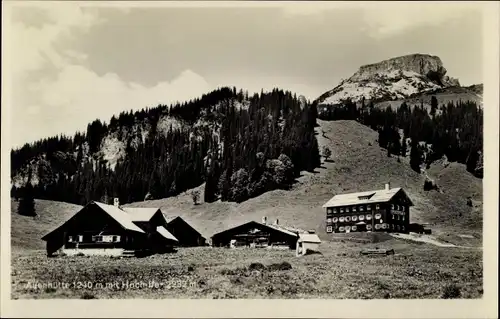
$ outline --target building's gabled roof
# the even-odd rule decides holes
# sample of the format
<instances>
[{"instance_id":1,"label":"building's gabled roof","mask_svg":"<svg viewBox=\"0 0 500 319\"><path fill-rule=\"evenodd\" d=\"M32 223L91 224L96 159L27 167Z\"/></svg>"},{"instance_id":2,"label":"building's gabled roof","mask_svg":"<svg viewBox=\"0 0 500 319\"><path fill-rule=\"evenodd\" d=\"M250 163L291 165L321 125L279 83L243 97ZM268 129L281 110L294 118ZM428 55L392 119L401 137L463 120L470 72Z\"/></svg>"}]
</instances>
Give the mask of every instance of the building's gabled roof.
<instances>
[{"instance_id":1,"label":"building's gabled roof","mask_svg":"<svg viewBox=\"0 0 500 319\"><path fill-rule=\"evenodd\" d=\"M65 225L73 219L78 215L79 215L81 211L90 205L96 205L103 211L115 220L121 226L125 229L141 233L145 233L144 231L132 222L127 213L118 208L114 206L94 201L91 201L80 210L77 212L70 218L42 237L43 240L47 240L48 236L56 231Z\"/></svg>"},{"instance_id":2,"label":"building's gabled roof","mask_svg":"<svg viewBox=\"0 0 500 319\"><path fill-rule=\"evenodd\" d=\"M170 223L177 219L179 219L183 221L189 228L203 238L204 238L202 234L197 230L189 223L185 219L180 216L176 215L168 215L163 212L162 213L162 214L167 224L170 226Z\"/></svg>"},{"instance_id":3,"label":"building's gabled roof","mask_svg":"<svg viewBox=\"0 0 500 319\"><path fill-rule=\"evenodd\" d=\"M159 208L152 208L130 207L121 207L121 210L125 211L129 216L130 219L134 222L146 222L148 221L158 212Z\"/></svg>"},{"instance_id":4,"label":"building's gabled roof","mask_svg":"<svg viewBox=\"0 0 500 319\"><path fill-rule=\"evenodd\" d=\"M390 201L394 196L402 191L410 203L410 205L414 205L413 204L402 188L398 188L384 189L371 191L351 193L345 194L338 194L333 197L326 203L322 206L323 208L343 206L361 204L381 203Z\"/></svg>"},{"instance_id":5,"label":"building's gabled roof","mask_svg":"<svg viewBox=\"0 0 500 319\"><path fill-rule=\"evenodd\" d=\"M175 237L162 226L160 226L156 228L156 231L164 237L164 238L172 240L178 242L177 238Z\"/></svg>"},{"instance_id":6,"label":"building's gabled roof","mask_svg":"<svg viewBox=\"0 0 500 319\"><path fill-rule=\"evenodd\" d=\"M318 236L317 234L300 233L299 236L299 242L317 243L321 243L321 241Z\"/></svg>"},{"instance_id":7,"label":"building's gabled roof","mask_svg":"<svg viewBox=\"0 0 500 319\"><path fill-rule=\"evenodd\" d=\"M263 223L257 222L258 223L265 226L269 227L287 234L293 236L297 236L298 229L297 232L296 232L289 228L290 227L285 227L280 225Z\"/></svg>"},{"instance_id":8,"label":"building's gabled roof","mask_svg":"<svg viewBox=\"0 0 500 319\"><path fill-rule=\"evenodd\" d=\"M298 231L293 231L282 226L273 224L259 222L257 221L250 221L240 225L232 227L220 232L213 235L212 238L216 236L218 236L231 231L248 225L263 226L263 227L272 229L283 233L290 236L297 237L298 237Z\"/></svg>"},{"instance_id":9,"label":"building's gabled roof","mask_svg":"<svg viewBox=\"0 0 500 319\"><path fill-rule=\"evenodd\" d=\"M123 227L126 229L137 232L144 233L144 231L132 222L132 221L129 214L117 207L112 205L108 205L103 203L97 202L93 201L95 202L91 202L91 204L94 203L114 219Z\"/></svg>"},{"instance_id":10,"label":"building's gabled roof","mask_svg":"<svg viewBox=\"0 0 500 319\"><path fill-rule=\"evenodd\" d=\"M174 215L167 215L164 213L163 212L163 216L167 223L169 223L176 219L177 218L181 218L180 216Z\"/></svg>"}]
</instances>

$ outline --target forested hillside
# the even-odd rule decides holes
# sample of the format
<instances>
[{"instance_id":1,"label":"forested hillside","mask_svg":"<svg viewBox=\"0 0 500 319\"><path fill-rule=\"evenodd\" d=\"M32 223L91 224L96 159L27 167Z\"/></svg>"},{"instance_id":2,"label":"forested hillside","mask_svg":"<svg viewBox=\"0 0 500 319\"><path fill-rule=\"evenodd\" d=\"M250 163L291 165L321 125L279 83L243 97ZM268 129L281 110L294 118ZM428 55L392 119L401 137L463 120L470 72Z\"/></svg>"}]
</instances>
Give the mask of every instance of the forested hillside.
<instances>
[{"instance_id":1,"label":"forested hillside","mask_svg":"<svg viewBox=\"0 0 500 319\"><path fill-rule=\"evenodd\" d=\"M467 170L477 177L482 177L483 171L483 110L475 101L468 101L438 105L437 99L432 97L430 112L422 105L411 108L403 101L395 112L389 107L383 109L375 108L372 102L367 105L362 100L361 107L357 107L354 103L348 101L341 106L320 108L318 118L326 120L355 120L379 132L378 144L387 150L387 155L410 156L410 166L419 173L422 167L427 167L433 162L446 156L448 161L466 164Z\"/></svg>"},{"instance_id":2,"label":"forested hillside","mask_svg":"<svg viewBox=\"0 0 500 319\"><path fill-rule=\"evenodd\" d=\"M248 93L231 88L221 88L194 100L169 107L164 105L135 112L124 112L107 123L97 120L89 124L86 132L78 132L73 137L61 136L44 139L11 151L12 197L22 197L27 183L35 187L32 191L36 198L56 200L85 205L90 199L108 202L111 197L118 197L122 203L172 196L206 182L204 198L207 202L218 200L239 202L277 188L287 188L301 170L312 170L320 164L318 145L314 134L317 112L315 106L289 92L278 90L258 94L248 97Z\"/></svg>"}]
</instances>

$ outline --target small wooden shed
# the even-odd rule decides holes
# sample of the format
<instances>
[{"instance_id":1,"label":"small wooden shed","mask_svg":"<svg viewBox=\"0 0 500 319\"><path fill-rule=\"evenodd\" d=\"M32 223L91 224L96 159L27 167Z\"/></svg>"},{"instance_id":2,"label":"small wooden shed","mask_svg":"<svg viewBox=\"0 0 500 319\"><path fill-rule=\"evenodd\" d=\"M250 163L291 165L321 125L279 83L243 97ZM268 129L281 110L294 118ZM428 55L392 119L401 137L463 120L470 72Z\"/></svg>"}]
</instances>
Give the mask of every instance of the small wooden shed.
<instances>
[{"instance_id":1,"label":"small wooden shed","mask_svg":"<svg viewBox=\"0 0 500 319\"><path fill-rule=\"evenodd\" d=\"M319 246L321 242L317 234L305 233L299 233L299 237L297 241L296 250L296 255L298 256L307 254L309 252L319 251Z\"/></svg>"}]
</instances>

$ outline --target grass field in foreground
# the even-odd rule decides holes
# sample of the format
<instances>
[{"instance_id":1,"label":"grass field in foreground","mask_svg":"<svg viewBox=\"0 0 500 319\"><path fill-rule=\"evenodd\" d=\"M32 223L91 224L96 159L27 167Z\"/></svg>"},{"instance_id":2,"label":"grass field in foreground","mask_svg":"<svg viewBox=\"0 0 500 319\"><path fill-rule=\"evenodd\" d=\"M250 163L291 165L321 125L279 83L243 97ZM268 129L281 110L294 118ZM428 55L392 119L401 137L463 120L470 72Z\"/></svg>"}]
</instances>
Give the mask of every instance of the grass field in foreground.
<instances>
[{"instance_id":1,"label":"grass field in foreground","mask_svg":"<svg viewBox=\"0 0 500 319\"><path fill-rule=\"evenodd\" d=\"M71 298L79 299L128 298L325 298L333 299L412 298L481 298L483 293L482 251L478 249L445 248L396 240L391 240L382 243L363 244L348 242L323 243L320 248L321 253L296 258L293 250L241 249L232 249L204 247L179 249L177 253L151 256L144 258L79 257L64 257L46 258L44 251L15 251L12 256L12 299ZM369 256L359 255L362 248L393 248L396 255L382 256ZM65 283L70 287L54 287ZM53 287L43 286L52 283Z\"/></svg>"}]
</instances>

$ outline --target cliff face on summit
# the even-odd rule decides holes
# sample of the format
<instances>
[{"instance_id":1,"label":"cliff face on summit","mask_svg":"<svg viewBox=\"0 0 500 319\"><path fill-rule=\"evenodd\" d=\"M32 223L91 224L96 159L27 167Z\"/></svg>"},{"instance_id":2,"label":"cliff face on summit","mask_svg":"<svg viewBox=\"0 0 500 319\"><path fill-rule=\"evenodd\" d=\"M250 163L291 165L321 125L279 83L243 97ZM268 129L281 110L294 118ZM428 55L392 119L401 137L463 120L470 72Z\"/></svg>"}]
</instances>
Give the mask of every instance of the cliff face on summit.
<instances>
[{"instance_id":1,"label":"cliff face on summit","mask_svg":"<svg viewBox=\"0 0 500 319\"><path fill-rule=\"evenodd\" d=\"M381 73L392 70L398 70L417 73L418 74L427 77L429 80L437 82L436 84L444 86L459 86L458 80L450 78L446 75L447 70L444 68L440 57L420 54L414 54L395 58L394 58L377 63L361 66L358 72L355 73L350 79L354 81L368 80L378 73Z\"/></svg>"},{"instance_id":2,"label":"cliff face on summit","mask_svg":"<svg viewBox=\"0 0 500 319\"><path fill-rule=\"evenodd\" d=\"M423 54L413 54L404 56L393 58L372 64L361 66L357 72L348 79L343 81L336 87L320 96L317 100L319 104L326 105L335 105L340 104L348 99L356 103L362 99L378 101L403 99L419 93L435 91L443 88L460 86L459 81L446 75L447 70L443 67L443 63L439 57Z\"/></svg>"}]
</instances>

